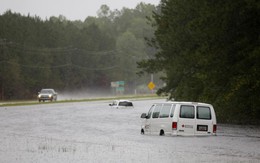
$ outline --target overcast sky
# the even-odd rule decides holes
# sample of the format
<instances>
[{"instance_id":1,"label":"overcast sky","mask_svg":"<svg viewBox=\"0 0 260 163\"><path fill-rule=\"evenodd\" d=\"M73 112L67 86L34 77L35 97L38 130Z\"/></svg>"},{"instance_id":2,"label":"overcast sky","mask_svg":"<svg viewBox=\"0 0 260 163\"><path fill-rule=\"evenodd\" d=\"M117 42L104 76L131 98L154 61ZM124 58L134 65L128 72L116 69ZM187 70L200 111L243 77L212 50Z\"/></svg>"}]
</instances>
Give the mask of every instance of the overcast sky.
<instances>
[{"instance_id":1,"label":"overcast sky","mask_svg":"<svg viewBox=\"0 0 260 163\"><path fill-rule=\"evenodd\" d=\"M91 16L97 16L97 12L100 8L101 5L105 4L109 6L112 11L116 9L120 10L124 7L131 8L135 8L140 2L149 3L157 6L161 0L0 0L0 13L1 15L6 11L10 9L13 12L19 13L23 15L38 16L45 20L47 17L47 19L51 16L57 16L61 15L65 16L69 20L80 20L84 21L86 17Z\"/></svg>"}]
</instances>

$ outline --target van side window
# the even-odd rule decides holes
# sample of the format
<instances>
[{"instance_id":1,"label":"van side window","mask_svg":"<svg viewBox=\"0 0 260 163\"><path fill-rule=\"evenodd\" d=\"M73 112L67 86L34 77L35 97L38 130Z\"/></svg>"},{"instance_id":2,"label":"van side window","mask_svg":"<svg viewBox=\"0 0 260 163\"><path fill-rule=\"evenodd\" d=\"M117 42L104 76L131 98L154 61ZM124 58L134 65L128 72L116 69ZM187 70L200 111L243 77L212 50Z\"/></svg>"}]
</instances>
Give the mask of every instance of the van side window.
<instances>
[{"instance_id":1,"label":"van side window","mask_svg":"<svg viewBox=\"0 0 260 163\"><path fill-rule=\"evenodd\" d=\"M150 109L147 115L147 119L150 119L152 112L152 111L155 106L153 105Z\"/></svg>"},{"instance_id":2,"label":"van side window","mask_svg":"<svg viewBox=\"0 0 260 163\"><path fill-rule=\"evenodd\" d=\"M170 104L164 104L160 112L159 118L160 117L161 118L165 118L169 117L170 110L172 105Z\"/></svg>"},{"instance_id":3,"label":"van side window","mask_svg":"<svg viewBox=\"0 0 260 163\"><path fill-rule=\"evenodd\" d=\"M158 118L159 116L162 105L156 105L153 112L152 118Z\"/></svg>"},{"instance_id":4,"label":"van side window","mask_svg":"<svg viewBox=\"0 0 260 163\"><path fill-rule=\"evenodd\" d=\"M172 107L172 108L171 112L170 117L173 117L175 109L175 105L176 107L175 103Z\"/></svg>"},{"instance_id":5,"label":"van side window","mask_svg":"<svg viewBox=\"0 0 260 163\"><path fill-rule=\"evenodd\" d=\"M194 110L194 106L184 105L182 105L180 109L180 118L193 118L195 117L194 113L195 114Z\"/></svg>"},{"instance_id":6,"label":"van side window","mask_svg":"<svg viewBox=\"0 0 260 163\"><path fill-rule=\"evenodd\" d=\"M201 106L197 106L197 119L201 119L210 120L211 118L211 111L209 107Z\"/></svg>"}]
</instances>

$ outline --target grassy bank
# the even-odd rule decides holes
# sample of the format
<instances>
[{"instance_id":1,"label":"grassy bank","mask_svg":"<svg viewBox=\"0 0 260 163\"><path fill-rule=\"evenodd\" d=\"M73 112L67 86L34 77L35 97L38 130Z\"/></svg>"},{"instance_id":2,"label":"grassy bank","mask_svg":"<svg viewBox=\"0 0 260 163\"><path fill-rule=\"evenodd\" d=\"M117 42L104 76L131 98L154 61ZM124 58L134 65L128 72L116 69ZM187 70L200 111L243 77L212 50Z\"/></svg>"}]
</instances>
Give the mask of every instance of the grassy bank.
<instances>
[{"instance_id":1,"label":"grassy bank","mask_svg":"<svg viewBox=\"0 0 260 163\"><path fill-rule=\"evenodd\" d=\"M63 103L81 102L96 101L112 100L121 99L130 99L134 100L149 99L156 99L160 98L164 99L166 97L160 97L155 94L149 94L147 95L131 95L108 97L93 98L79 99L64 100L60 100L53 102L48 102L50 101L44 102L39 102L36 100L20 100L4 101L0 101L0 107L9 106L15 106L32 105L46 104Z\"/></svg>"}]
</instances>

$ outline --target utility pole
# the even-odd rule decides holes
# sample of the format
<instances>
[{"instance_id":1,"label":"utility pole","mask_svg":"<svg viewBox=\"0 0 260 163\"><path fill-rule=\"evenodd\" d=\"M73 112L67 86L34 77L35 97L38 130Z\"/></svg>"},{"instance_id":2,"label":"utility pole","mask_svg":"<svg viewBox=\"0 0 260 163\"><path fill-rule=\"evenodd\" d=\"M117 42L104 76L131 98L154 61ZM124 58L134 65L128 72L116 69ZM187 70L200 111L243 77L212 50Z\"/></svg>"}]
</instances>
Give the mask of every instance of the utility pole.
<instances>
[{"instance_id":1,"label":"utility pole","mask_svg":"<svg viewBox=\"0 0 260 163\"><path fill-rule=\"evenodd\" d=\"M153 78L153 74L151 74L151 82L154 83ZM153 88L151 91L152 95L154 92Z\"/></svg>"},{"instance_id":2,"label":"utility pole","mask_svg":"<svg viewBox=\"0 0 260 163\"><path fill-rule=\"evenodd\" d=\"M2 71L1 69L0 74L1 76L0 75L1 93L1 100L4 100L4 83L5 67L5 51L6 39L1 39L0 37L0 44L1 46L0 53L2 57L1 56L0 60L2 67Z\"/></svg>"}]
</instances>

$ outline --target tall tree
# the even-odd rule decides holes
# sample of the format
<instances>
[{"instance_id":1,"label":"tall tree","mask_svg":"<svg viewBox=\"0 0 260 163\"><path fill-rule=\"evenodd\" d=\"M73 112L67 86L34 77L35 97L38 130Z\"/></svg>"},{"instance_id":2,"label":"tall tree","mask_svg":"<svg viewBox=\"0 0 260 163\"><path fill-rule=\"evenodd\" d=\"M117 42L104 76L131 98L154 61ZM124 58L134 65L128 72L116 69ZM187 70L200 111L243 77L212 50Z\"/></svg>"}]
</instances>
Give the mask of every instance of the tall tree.
<instances>
[{"instance_id":1,"label":"tall tree","mask_svg":"<svg viewBox=\"0 0 260 163\"><path fill-rule=\"evenodd\" d=\"M259 100L253 102L253 99L260 97L259 84L260 77L254 72L259 71L259 42L259 25L260 27L259 12L260 2L256 0L236 0L226 1L222 0L218 1L202 0L195 1L177 0L163 0L160 5L161 7L161 13L154 14L157 27L155 34L155 39L151 39L150 42L154 47L159 47L159 52L151 59L140 62L139 65L145 71L163 71L167 74L164 78L167 85L158 91L158 94L169 94L171 98L179 100L186 100L210 102L214 104L221 121L232 122L239 122L240 119L248 119L250 116L250 123L256 123L260 121L259 113L260 109L255 106L259 104Z\"/></svg>"}]
</instances>

